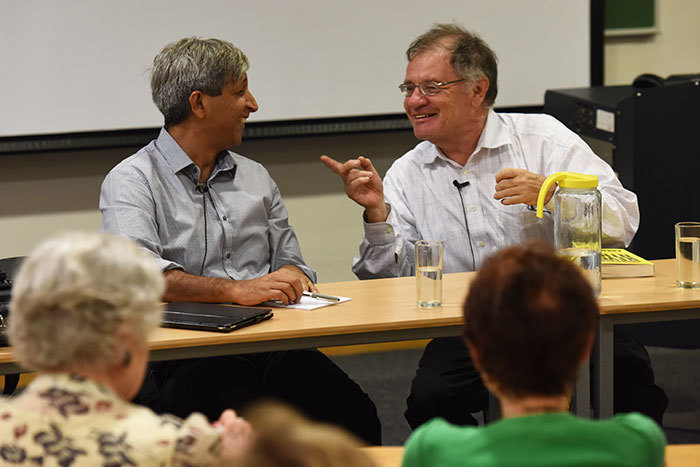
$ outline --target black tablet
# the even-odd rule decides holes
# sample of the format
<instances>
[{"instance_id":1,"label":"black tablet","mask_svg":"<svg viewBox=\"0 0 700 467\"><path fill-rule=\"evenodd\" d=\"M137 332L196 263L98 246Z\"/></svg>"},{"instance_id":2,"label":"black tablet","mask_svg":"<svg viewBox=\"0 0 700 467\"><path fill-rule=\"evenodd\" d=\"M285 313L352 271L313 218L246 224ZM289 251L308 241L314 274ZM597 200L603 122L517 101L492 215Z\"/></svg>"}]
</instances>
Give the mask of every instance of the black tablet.
<instances>
[{"instance_id":1,"label":"black tablet","mask_svg":"<svg viewBox=\"0 0 700 467\"><path fill-rule=\"evenodd\" d=\"M163 327L223 332L228 332L260 322L273 316L271 309L241 307L218 304L187 302L172 302L166 304L162 322Z\"/></svg>"}]
</instances>

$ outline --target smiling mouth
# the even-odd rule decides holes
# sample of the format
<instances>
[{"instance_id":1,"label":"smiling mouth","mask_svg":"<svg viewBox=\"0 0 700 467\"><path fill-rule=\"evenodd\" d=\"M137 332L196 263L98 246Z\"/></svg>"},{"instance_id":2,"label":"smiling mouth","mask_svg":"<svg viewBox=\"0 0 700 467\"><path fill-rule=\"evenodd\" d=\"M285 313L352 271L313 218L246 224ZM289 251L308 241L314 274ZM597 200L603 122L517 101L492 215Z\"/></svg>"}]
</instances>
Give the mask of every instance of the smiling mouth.
<instances>
[{"instance_id":1,"label":"smiling mouth","mask_svg":"<svg viewBox=\"0 0 700 467\"><path fill-rule=\"evenodd\" d=\"M412 117L416 120L420 120L428 118L433 116L437 114L433 113L431 114L423 114L415 115Z\"/></svg>"}]
</instances>

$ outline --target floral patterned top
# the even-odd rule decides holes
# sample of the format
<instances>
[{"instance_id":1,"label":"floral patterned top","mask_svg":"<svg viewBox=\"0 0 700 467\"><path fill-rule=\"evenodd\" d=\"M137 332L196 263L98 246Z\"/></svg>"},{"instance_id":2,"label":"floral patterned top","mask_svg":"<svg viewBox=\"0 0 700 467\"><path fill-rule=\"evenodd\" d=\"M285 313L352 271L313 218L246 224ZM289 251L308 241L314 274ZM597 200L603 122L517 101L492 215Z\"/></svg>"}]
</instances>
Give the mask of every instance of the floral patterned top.
<instances>
[{"instance_id":1,"label":"floral patterned top","mask_svg":"<svg viewBox=\"0 0 700 467\"><path fill-rule=\"evenodd\" d=\"M194 413L184 421L174 416L159 416L147 408L126 402L111 390L91 380L64 374L40 375L17 396L12 398L0 398L0 465L87 466L200 466L217 465L220 459L221 438L203 415Z\"/></svg>"}]
</instances>

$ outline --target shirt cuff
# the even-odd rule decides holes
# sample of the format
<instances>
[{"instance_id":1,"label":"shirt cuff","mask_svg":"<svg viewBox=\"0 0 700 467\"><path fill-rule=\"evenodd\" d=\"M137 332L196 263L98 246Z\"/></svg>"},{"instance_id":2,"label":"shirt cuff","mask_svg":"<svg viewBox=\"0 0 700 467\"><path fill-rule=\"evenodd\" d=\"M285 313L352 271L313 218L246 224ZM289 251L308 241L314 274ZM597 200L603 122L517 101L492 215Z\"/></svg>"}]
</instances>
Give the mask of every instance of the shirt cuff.
<instances>
[{"instance_id":1,"label":"shirt cuff","mask_svg":"<svg viewBox=\"0 0 700 467\"><path fill-rule=\"evenodd\" d=\"M363 213L363 220L365 237L370 244L376 245L389 244L394 242L396 235L394 227L391 223L390 220L392 216L392 211L391 207L387 202L387 221L372 223L367 222L366 213Z\"/></svg>"},{"instance_id":2,"label":"shirt cuff","mask_svg":"<svg viewBox=\"0 0 700 467\"><path fill-rule=\"evenodd\" d=\"M544 208L545 209L550 212L553 213L555 204L554 201L555 196L553 195L547 203L545 203Z\"/></svg>"},{"instance_id":3,"label":"shirt cuff","mask_svg":"<svg viewBox=\"0 0 700 467\"><path fill-rule=\"evenodd\" d=\"M184 267L174 262L160 258L156 258L156 261L159 267L163 273L167 272L168 271L177 269L179 270L183 270L184 272Z\"/></svg>"}]
</instances>

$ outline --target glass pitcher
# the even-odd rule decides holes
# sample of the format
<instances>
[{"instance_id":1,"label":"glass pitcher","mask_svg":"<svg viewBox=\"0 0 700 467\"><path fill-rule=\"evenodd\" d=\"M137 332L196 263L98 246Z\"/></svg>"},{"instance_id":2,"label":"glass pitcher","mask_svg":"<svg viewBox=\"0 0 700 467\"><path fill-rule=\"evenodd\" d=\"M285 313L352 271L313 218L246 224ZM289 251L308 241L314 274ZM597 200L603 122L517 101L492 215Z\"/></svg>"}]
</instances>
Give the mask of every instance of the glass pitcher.
<instances>
[{"instance_id":1,"label":"glass pitcher","mask_svg":"<svg viewBox=\"0 0 700 467\"><path fill-rule=\"evenodd\" d=\"M597 297L601 290L602 208L597 176L568 172L559 172L551 175L545 180L539 192L537 208L537 216L542 219L543 213L544 199L552 183L558 183L558 187L554 195L554 237L555 247L560 255L568 258L580 267L584 275L590 282Z\"/></svg>"}]
</instances>

